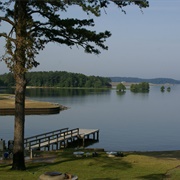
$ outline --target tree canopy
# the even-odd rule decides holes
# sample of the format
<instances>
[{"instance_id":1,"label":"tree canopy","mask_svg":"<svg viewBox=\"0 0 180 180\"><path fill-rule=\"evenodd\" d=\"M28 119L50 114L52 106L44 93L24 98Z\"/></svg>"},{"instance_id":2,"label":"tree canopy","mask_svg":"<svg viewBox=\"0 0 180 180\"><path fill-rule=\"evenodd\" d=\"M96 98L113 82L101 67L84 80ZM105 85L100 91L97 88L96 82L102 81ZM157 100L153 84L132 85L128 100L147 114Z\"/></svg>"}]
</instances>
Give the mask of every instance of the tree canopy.
<instances>
[{"instance_id":1,"label":"tree canopy","mask_svg":"<svg viewBox=\"0 0 180 180\"><path fill-rule=\"evenodd\" d=\"M25 107L26 74L27 71L39 64L35 58L39 51L44 49L46 44L50 42L53 42L66 45L70 47L75 46L81 46L88 53L100 54L100 49L108 50L108 48L105 44L106 39L110 37L111 33L109 31L97 32L93 29L95 25L93 19L88 19L62 18L60 13L69 11L68 7L73 6L78 6L89 15L100 16L101 14L101 10L108 8L110 3L114 3L125 12L123 7L133 4L137 5L140 8L144 8L148 7L148 1L144 0L42 0L44 1L36 0L9 0L0 2L0 19L1 27L6 22L11 29L4 32L0 28L0 37L4 37L6 41L5 46L5 53L1 59L5 61L11 72L13 72L16 84L15 95L15 124L14 137L13 160L12 169L22 170L25 169L24 154L24 131L25 115L24 111Z\"/></svg>"},{"instance_id":2,"label":"tree canopy","mask_svg":"<svg viewBox=\"0 0 180 180\"><path fill-rule=\"evenodd\" d=\"M44 87L62 87L77 88L75 87L82 88L104 88L111 87L110 81L111 82L110 78L103 77L97 76L87 76L83 74L78 73L74 73L63 71L51 71L47 72L45 71L42 71L38 72L28 72L26 75L27 82L27 86ZM2 75L0 75L0 86L9 86L7 87L15 86L15 81L12 73L6 73Z\"/></svg>"},{"instance_id":3,"label":"tree canopy","mask_svg":"<svg viewBox=\"0 0 180 180\"><path fill-rule=\"evenodd\" d=\"M3 16L0 16L0 21L8 23L11 27L10 32L1 32L0 37L4 37L6 40L6 52L2 58L6 63L12 72L25 71L37 66L40 63L35 60L35 56L39 53L39 51L44 49L45 45L50 42L54 42L67 45L71 47L75 45L80 46L84 48L85 52L99 54L100 52L99 48L107 50L108 48L104 43L109 36L112 34L108 31L97 33L96 31L90 30L86 27L94 27L95 25L93 19L82 19L68 18L64 19L60 17L60 12L64 12L68 11L68 7L74 5L80 6L87 14L92 14L96 16L101 16L101 8L107 8L109 4L113 2L119 6L124 13L123 7L132 4L138 5L141 9L148 6L148 2L144 0L139 1L135 0L128 1L119 0L121 1L105 0L70 0L72 1L64 0L49 0L43 1L29 0L31 1L23 0L11 0L4 2L0 2L1 15L3 12ZM18 54L17 53L17 47L22 43L22 50L24 53L24 68L19 69L16 64Z\"/></svg>"},{"instance_id":4,"label":"tree canopy","mask_svg":"<svg viewBox=\"0 0 180 180\"><path fill-rule=\"evenodd\" d=\"M144 82L137 84L133 84L130 86L130 90L133 92L149 92L149 87L150 89L149 83L145 82Z\"/></svg>"},{"instance_id":5,"label":"tree canopy","mask_svg":"<svg viewBox=\"0 0 180 180\"><path fill-rule=\"evenodd\" d=\"M116 87L117 90L121 92L124 92L126 89L125 85L123 83L119 83Z\"/></svg>"}]
</instances>

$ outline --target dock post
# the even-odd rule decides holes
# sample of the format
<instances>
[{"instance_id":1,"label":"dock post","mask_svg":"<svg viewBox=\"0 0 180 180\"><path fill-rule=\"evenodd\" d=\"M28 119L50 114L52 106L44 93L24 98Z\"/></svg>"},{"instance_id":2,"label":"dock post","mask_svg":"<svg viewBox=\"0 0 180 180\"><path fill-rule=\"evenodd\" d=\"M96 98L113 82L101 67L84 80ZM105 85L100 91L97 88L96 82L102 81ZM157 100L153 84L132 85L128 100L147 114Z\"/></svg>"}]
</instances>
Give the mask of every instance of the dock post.
<instances>
[{"instance_id":1,"label":"dock post","mask_svg":"<svg viewBox=\"0 0 180 180\"><path fill-rule=\"evenodd\" d=\"M95 140L95 133L93 133L93 140Z\"/></svg>"},{"instance_id":2,"label":"dock post","mask_svg":"<svg viewBox=\"0 0 180 180\"><path fill-rule=\"evenodd\" d=\"M41 145L41 140L40 138L38 142L39 144L39 150L41 148L40 143Z\"/></svg>"},{"instance_id":3,"label":"dock post","mask_svg":"<svg viewBox=\"0 0 180 180\"><path fill-rule=\"evenodd\" d=\"M99 140L99 131L97 131L97 140Z\"/></svg>"},{"instance_id":4,"label":"dock post","mask_svg":"<svg viewBox=\"0 0 180 180\"><path fill-rule=\"evenodd\" d=\"M58 150L58 140L56 143L56 150Z\"/></svg>"},{"instance_id":5,"label":"dock post","mask_svg":"<svg viewBox=\"0 0 180 180\"><path fill-rule=\"evenodd\" d=\"M33 157L33 151L34 150L30 149L30 159L34 158Z\"/></svg>"},{"instance_id":6,"label":"dock post","mask_svg":"<svg viewBox=\"0 0 180 180\"><path fill-rule=\"evenodd\" d=\"M85 147L85 136L83 134L82 138L83 142L83 147Z\"/></svg>"}]
</instances>

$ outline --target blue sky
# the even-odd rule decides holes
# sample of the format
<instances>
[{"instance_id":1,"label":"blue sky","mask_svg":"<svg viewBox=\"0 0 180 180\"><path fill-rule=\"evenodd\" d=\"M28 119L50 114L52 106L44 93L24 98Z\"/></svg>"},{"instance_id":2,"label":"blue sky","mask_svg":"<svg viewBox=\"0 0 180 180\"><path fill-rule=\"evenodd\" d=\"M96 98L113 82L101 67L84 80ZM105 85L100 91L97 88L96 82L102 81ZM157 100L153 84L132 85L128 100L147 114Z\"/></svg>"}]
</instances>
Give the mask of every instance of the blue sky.
<instances>
[{"instance_id":1,"label":"blue sky","mask_svg":"<svg viewBox=\"0 0 180 180\"><path fill-rule=\"evenodd\" d=\"M35 58L41 63L37 68L32 69L32 71L66 71L78 73L82 73L87 75L110 76L132 77L147 78L166 77L180 80L180 34L179 36L180 28L180 0L150 0L150 7L146 9L143 9L143 13L135 6L130 6L125 9L127 13L125 16L116 6L112 5L106 11L106 13L102 12L102 16L95 19L96 25L94 30L101 31L107 30L111 31L112 35L105 44L109 46L109 51L101 51L101 54L97 56L92 54L88 54L84 53L83 49L74 47L71 49L65 46L51 43L47 45L45 49ZM91 18L94 16L87 16L78 9L74 8L68 11L67 15L73 17L78 17ZM8 71L4 62L0 62L0 74L4 73ZM0 38L0 54L3 54L3 40Z\"/></svg>"}]
</instances>

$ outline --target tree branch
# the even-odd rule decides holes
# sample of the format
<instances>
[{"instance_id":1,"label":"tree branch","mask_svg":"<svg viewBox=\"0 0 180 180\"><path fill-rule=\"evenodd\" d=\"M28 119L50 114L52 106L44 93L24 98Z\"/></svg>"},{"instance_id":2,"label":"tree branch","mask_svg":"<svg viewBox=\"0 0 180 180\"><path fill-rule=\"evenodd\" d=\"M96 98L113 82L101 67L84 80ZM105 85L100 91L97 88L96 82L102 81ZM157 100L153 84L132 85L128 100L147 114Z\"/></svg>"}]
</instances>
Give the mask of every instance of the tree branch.
<instances>
[{"instance_id":1,"label":"tree branch","mask_svg":"<svg viewBox=\"0 0 180 180\"><path fill-rule=\"evenodd\" d=\"M42 16L43 17L49 18L48 13L43 13L42 11L38 10L34 11L31 11L27 14L29 15L36 14L36 13Z\"/></svg>"},{"instance_id":2,"label":"tree branch","mask_svg":"<svg viewBox=\"0 0 180 180\"><path fill-rule=\"evenodd\" d=\"M33 23L35 24L31 26L33 27L29 30L28 34L29 33L31 33L36 31L42 26L46 27L47 25L51 25L51 23L49 22L44 23L38 22L37 21Z\"/></svg>"},{"instance_id":3,"label":"tree branch","mask_svg":"<svg viewBox=\"0 0 180 180\"><path fill-rule=\"evenodd\" d=\"M3 37L7 38L8 37L6 33L0 33L0 37Z\"/></svg>"},{"instance_id":4,"label":"tree branch","mask_svg":"<svg viewBox=\"0 0 180 180\"><path fill-rule=\"evenodd\" d=\"M13 42L16 43L16 40L10 37L5 33L0 33L0 37L4 37L4 38L8 39Z\"/></svg>"},{"instance_id":5,"label":"tree branch","mask_svg":"<svg viewBox=\"0 0 180 180\"><path fill-rule=\"evenodd\" d=\"M8 18L4 17L1 17L0 15L0 22L1 20L6 22L12 25L13 26L16 24Z\"/></svg>"}]
</instances>

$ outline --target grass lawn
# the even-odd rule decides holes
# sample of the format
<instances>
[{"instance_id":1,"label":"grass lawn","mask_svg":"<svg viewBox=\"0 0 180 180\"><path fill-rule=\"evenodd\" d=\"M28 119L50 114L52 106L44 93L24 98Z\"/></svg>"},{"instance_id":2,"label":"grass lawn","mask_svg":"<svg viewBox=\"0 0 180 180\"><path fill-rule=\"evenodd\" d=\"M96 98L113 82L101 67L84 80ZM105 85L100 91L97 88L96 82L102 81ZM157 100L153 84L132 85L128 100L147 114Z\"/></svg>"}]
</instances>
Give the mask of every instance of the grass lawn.
<instances>
[{"instance_id":1,"label":"grass lawn","mask_svg":"<svg viewBox=\"0 0 180 180\"><path fill-rule=\"evenodd\" d=\"M14 171L10 170L11 166L9 161L5 160L0 162L0 180L32 180L37 179L42 174L46 172L52 171L61 172L65 173L66 172L77 175L79 178L79 180L134 180L138 179L153 180L169 179L175 180L180 179L180 160L179 162L180 155L180 151L164 152L146 152L142 153L134 152L130 153L126 152L124 157L108 157L105 152L99 152L97 157L92 157L91 155L87 157L85 155L82 157L74 157L73 150L63 150L65 151L49 152L46 154L40 155L39 157L35 157L33 161L27 161L26 163L27 171ZM50 156L56 157L52 161L48 161ZM86 149L82 151L87 151Z\"/></svg>"}]
</instances>

